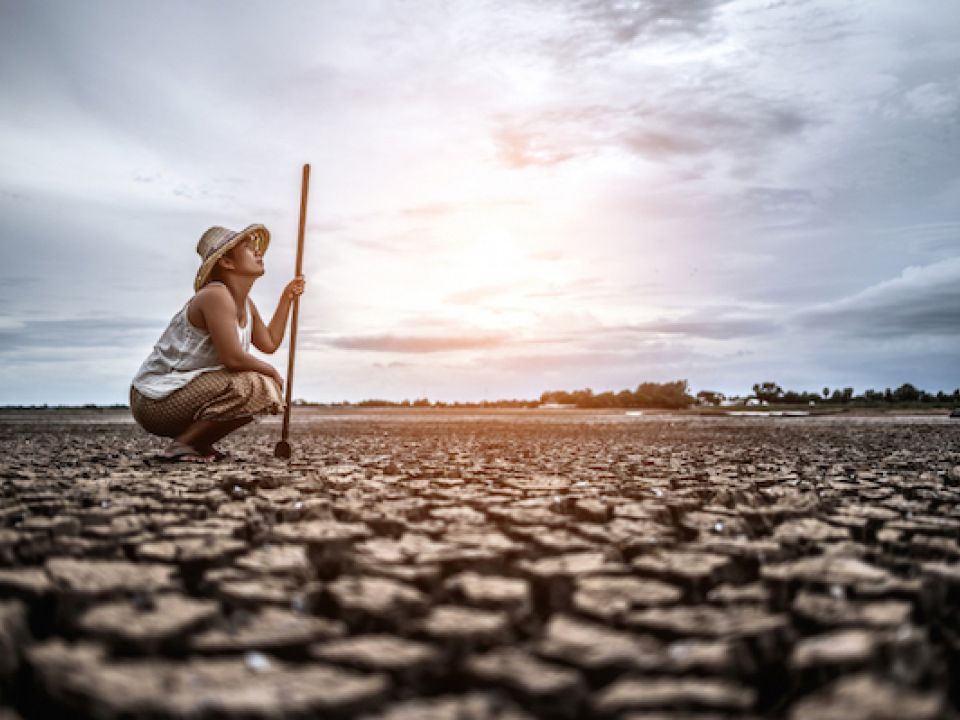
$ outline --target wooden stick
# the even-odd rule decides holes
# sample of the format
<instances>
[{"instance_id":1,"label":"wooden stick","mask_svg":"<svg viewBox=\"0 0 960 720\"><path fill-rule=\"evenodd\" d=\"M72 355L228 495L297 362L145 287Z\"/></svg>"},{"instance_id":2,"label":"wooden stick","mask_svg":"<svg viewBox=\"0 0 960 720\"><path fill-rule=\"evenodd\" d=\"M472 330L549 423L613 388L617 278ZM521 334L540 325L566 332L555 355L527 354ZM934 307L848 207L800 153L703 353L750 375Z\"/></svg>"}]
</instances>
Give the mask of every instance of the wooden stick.
<instances>
[{"instance_id":1,"label":"wooden stick","mask_svg":"<svg viewBox=\"0 0 960 720\"><path fill-rule=\"evenodd\" d=\"M287 375L286 380L286 404L283 420L281 441L275 446L275 456L289 458L292 451L288 442L290 418L292 406L292 393L299 309L299 296L295 296L293 301ZM302 275L302 267L310 170L310 164L305 164L303 168L300 211L295 272L295 276Z\"/></svg>"}]
</instances>

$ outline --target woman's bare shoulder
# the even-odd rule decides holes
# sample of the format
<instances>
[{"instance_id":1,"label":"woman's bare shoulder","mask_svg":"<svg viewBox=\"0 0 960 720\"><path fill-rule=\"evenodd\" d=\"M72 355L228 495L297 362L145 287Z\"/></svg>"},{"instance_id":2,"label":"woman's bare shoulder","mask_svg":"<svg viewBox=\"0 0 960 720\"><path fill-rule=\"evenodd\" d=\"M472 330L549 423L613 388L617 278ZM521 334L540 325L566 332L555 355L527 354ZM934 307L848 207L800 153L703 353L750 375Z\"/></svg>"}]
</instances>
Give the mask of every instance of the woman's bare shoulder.
<instances>
[{"instance_id":1,"label":"woman's bare shoulder","mask_svg":"<svg viewBox=\"0 0 960 720\"><path fill-rule=\"evenodd\" d=\"M191 305L196 305L203 307L213 304L220 306L227 301L232 307L236 304L233 296L225 285L217 282L211 282L199 289L191 300Z\"/></svg>"},{"instance_id":2,"label":"woman's bare shoulder","mask_svg":"<svg viewBox=\"0 0 960 720\"><path fill-rule=\"evenodd\" d=\"M225 285L215 282L211 282L199 289L189 302L187 312L188 320L195 326L206 331L206 315L209 310L223 311L228 308L231 313L235 313L236 305L234 298Z\"/></svg>"}]
</instances>

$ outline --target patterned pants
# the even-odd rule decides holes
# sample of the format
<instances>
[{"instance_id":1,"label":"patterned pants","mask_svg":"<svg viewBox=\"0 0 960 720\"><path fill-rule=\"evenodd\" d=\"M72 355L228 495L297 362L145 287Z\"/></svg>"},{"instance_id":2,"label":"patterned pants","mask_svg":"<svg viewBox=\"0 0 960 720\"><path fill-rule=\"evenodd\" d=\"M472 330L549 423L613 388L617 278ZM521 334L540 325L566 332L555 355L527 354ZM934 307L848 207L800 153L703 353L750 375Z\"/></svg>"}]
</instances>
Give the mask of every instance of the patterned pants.
<instances>
[{"instance_id":1,"label":"patterned pants","mask_svg":"<svg viewBox=\"0 0 960 720\"><path fill-rule=\"evenodd\" d=\"M132 387L130 391L130 405L134 418L141 427L151 434L168 437L177 437L197 420L223 421L263 414L277 414L283 411L284 405L279 385L271 378L254 371L231 372L226 370L217 370L201 374L186 385L163 399L149 399Z\"/></svg>"}]
</instances>

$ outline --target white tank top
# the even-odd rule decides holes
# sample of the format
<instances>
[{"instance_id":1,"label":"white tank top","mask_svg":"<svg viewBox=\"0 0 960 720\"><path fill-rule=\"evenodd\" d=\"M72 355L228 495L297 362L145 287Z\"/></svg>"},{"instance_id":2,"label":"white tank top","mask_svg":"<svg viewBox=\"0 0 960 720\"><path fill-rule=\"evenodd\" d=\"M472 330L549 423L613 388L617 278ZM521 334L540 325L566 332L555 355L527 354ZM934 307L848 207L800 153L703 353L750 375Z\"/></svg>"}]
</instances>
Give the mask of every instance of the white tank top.
<instances>
[{"instance_id":1,"label":"white tank top","mask_svg":"<svg viewBox=\"0 0 960 720\"><path fill-rule=\"evenodd\" d=\"M134 378L132 384L143 396L153 399L165 398L203 373L223 368L209 333L194 326L187 317L189 302L174 316ZM246 304L247 323L243 328L237 323L238 336L244 352L249 352L251 341L252 317L251 304L248 297Z\"/></svg>"}]
</instances>

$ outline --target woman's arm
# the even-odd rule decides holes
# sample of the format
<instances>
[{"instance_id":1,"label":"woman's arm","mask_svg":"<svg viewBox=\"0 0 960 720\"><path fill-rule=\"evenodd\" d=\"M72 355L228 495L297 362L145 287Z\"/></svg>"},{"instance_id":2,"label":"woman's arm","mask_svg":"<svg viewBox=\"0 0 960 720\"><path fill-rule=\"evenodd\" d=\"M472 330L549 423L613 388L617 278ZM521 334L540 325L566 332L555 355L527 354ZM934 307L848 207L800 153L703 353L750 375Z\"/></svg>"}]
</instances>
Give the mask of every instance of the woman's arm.
<instances>
[{"instance_id":1,"label":"woman's arm","mask_svg":"<svg viewBox=\"0 0 960 720\"><path fill-rule=\"evenodd\" d=\"M269 325L265 325L255 307L252 320L254 323L252 337L254 345L260 350L267 353L272 353L276 351L282 342L292 301L303 293L305 284L305 277L301 275L295 278L285 287Z\"/></svg>"},{"instance_id":2,"label":"woman's arm","mask_svg":"<svg viewBox=\"0 0 960 720\"><path fill-rule=\"evenodd\" d=\"M236 331L236 305L229 291L225 288L213 287L195 300L207 330L210 335L220 360L226 369L234 371L252 370L274 378L281 387L284 380L275 368L243 350Z\"/></svg>"}]
</instances>

